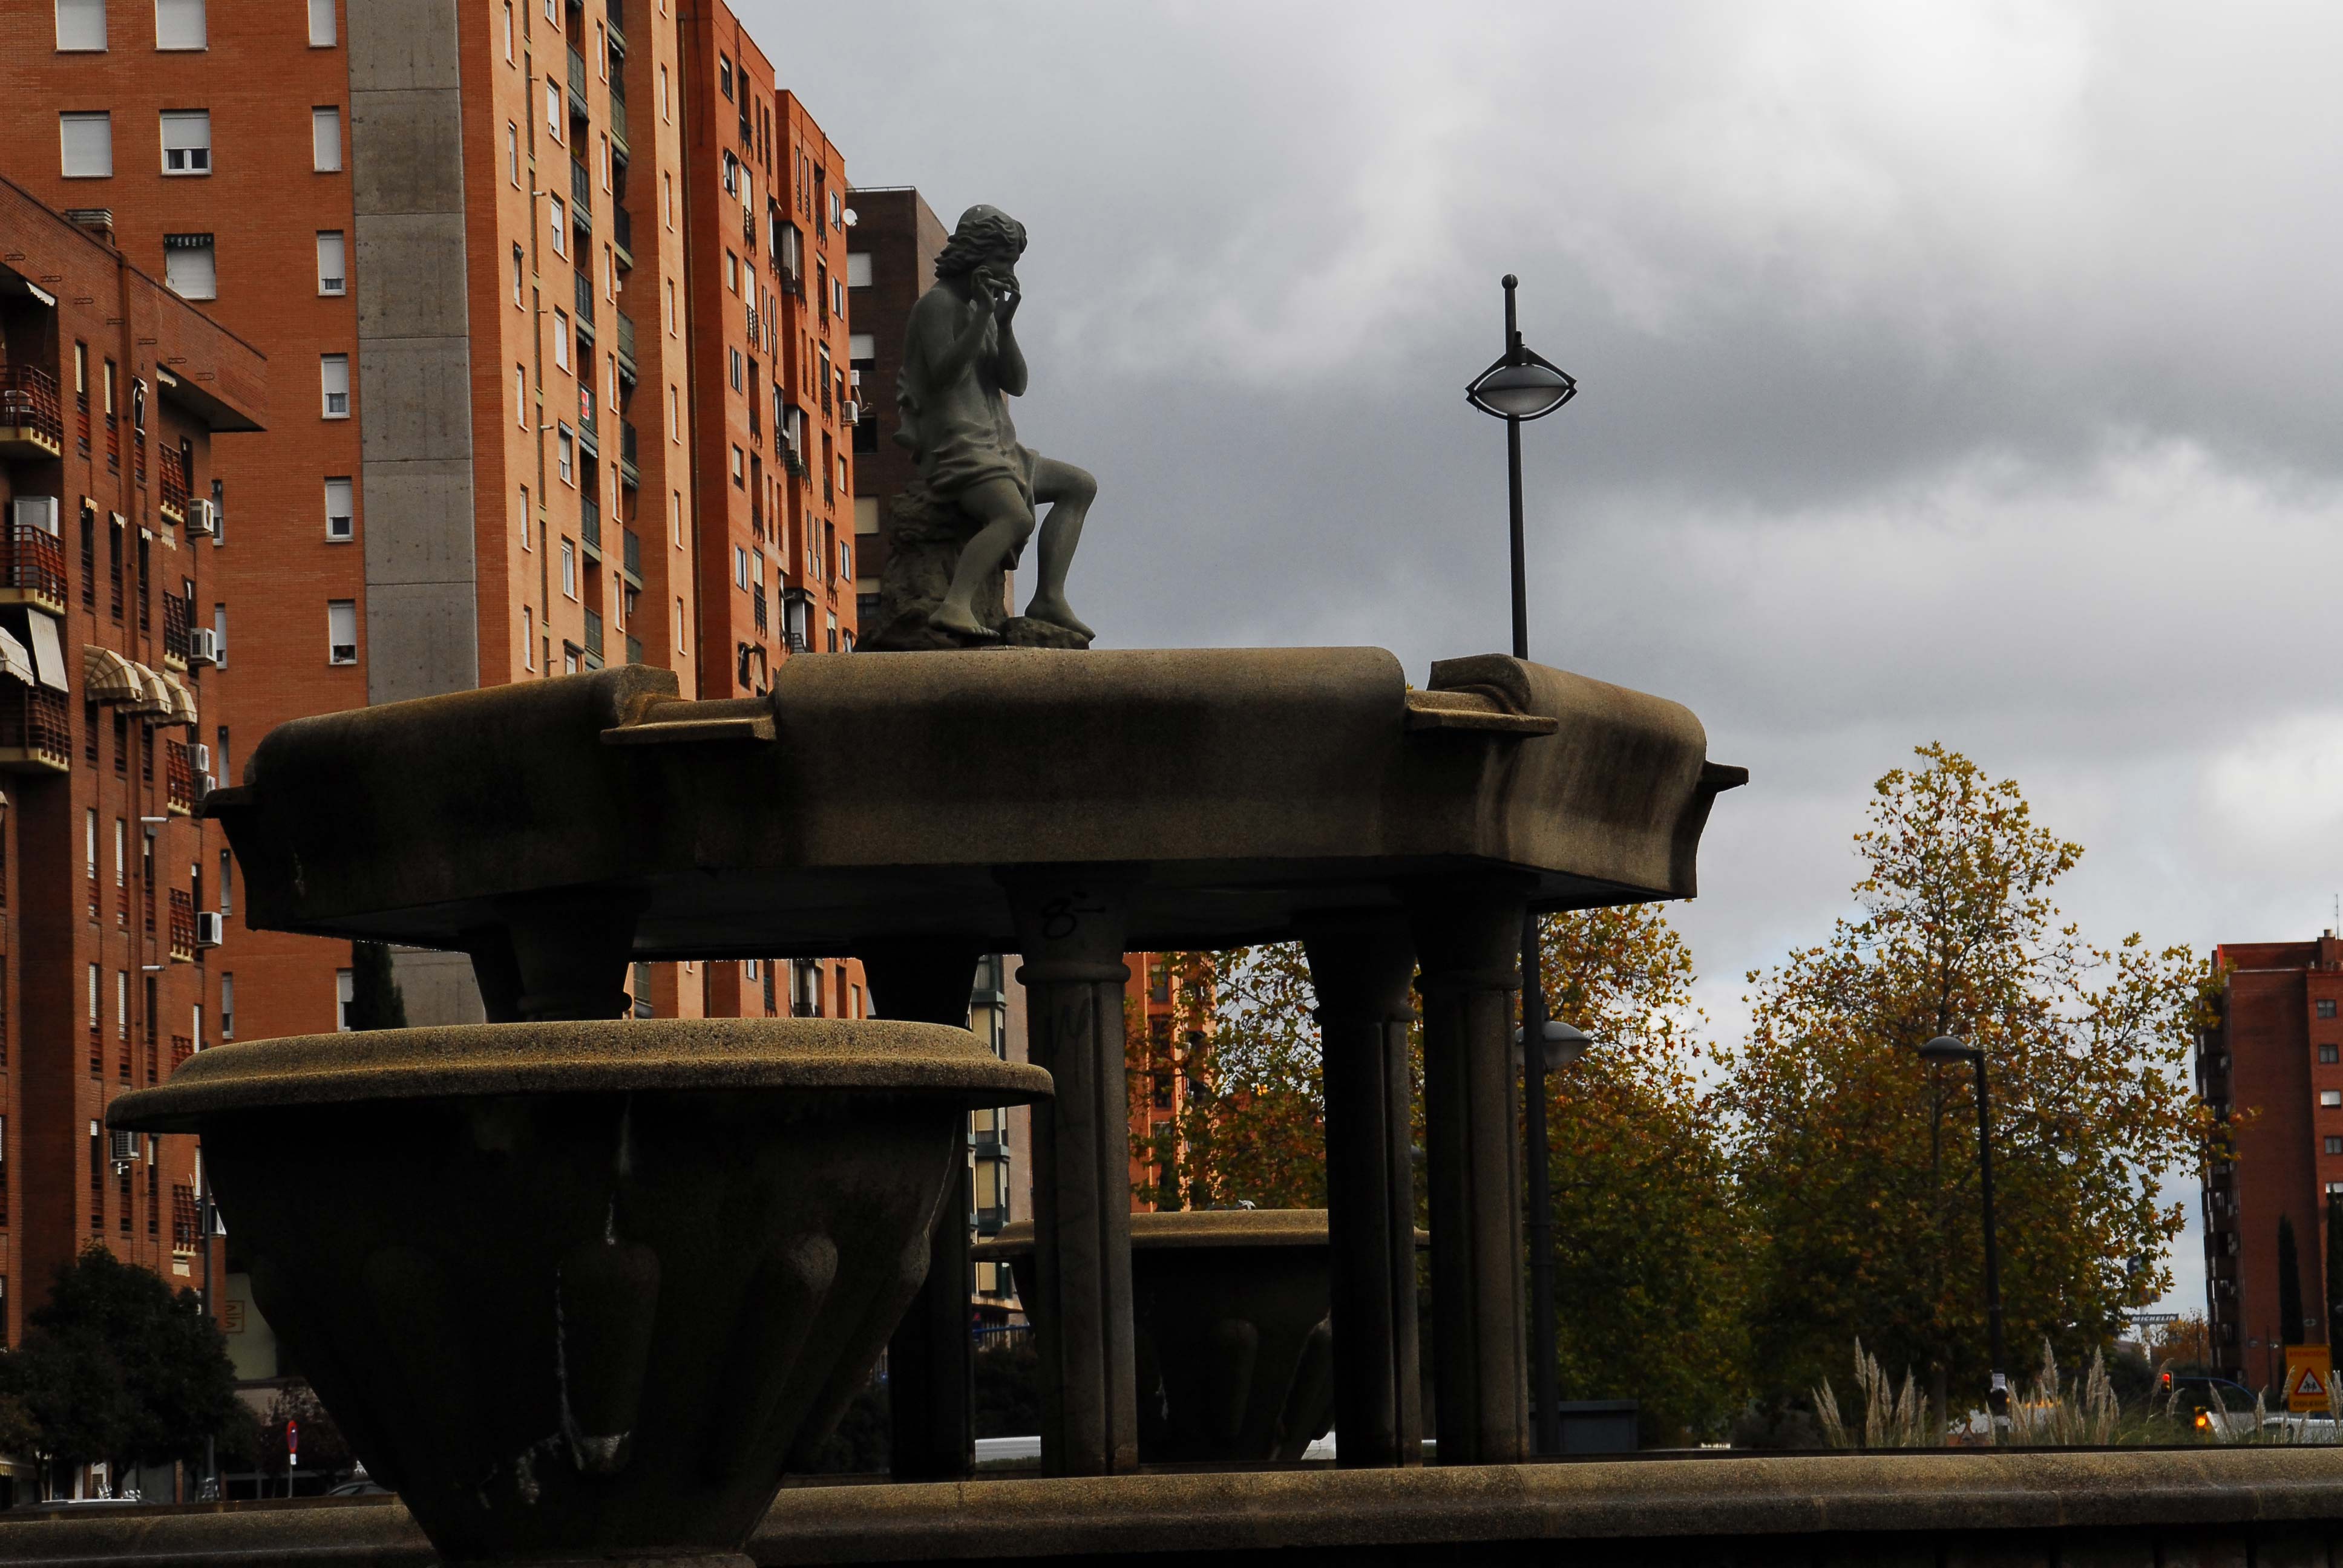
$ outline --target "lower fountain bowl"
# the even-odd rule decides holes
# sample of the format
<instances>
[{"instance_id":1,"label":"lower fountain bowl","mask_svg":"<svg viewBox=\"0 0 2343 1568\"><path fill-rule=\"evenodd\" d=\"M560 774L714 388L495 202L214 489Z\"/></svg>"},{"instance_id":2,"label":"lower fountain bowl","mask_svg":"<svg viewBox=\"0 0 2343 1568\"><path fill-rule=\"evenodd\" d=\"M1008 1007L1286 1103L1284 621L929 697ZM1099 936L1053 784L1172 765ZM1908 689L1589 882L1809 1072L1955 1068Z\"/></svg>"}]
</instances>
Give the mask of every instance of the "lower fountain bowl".
<instances>
[{"instance_id":1,"label":"lower fountain bowl","mask_svg":"<svg viewBox=\"0 0 2343 1568\"><path fill-rule=\"evenodd\" d=\"M502 1024L301 1037L221 1047L189 1059L165 1086L120 1097L108 1112L114 1127L202 1136L206 1165L251 1275L255 1301L373 1475L395 1488L439 1552L454 1563L724 1558L739 1551L789 1468L809 1459L861 1385L924 1274L932 1217L963 1154L967 1109L1047 1098L1047 1073L996 1059L965 1030L895 1021L708 1020Z\"/></svg>"}]
</instances>

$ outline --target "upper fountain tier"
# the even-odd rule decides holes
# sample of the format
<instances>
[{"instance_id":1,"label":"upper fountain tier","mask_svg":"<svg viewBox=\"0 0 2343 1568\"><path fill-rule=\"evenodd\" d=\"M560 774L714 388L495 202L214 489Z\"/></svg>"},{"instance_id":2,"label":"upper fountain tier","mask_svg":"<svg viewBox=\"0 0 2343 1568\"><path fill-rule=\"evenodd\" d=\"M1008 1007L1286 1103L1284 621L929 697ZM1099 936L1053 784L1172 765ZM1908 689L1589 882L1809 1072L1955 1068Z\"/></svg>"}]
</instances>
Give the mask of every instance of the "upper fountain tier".
<instances>
[{"instance_id":1,"label":"upper fountain tier","mask_svg":"<svg viewBox=\"0 0 2343 1568\"><path fill-rule=\"evenodd\" d=\"M1679 704L1502 656L1435 663L1428 689L1411 689L1394 656L1373 648L1086 651L1021 649L791 658L763 698L686 702L670 671L640 665L299 719L273 730L248 761L243 785L207 797L246 869L247 917L253 927L468 950L547 896L628 911L636 958L834 955L901 939L939 938L1008 951L1017 943L999 872L1016 867L1115 867L1132 880L1130 942L1140 949L1211 948L1282 939L1309 913L1391 907L1410 877L1472 869L1520 872L1534 907L1562 909L1692 897L1698 841L1715 794L1745 781L1745 770L1707 762L1702 725Z\"/></svg>"}]
</instances>

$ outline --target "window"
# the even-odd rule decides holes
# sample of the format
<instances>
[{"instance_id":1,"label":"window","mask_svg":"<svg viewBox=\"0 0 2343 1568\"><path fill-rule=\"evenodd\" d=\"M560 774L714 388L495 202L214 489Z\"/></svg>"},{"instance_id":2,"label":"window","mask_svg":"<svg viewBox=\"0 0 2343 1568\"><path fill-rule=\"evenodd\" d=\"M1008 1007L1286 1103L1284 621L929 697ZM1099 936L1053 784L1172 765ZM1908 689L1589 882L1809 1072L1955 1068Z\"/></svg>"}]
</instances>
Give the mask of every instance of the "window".
<instances>
[{"instance_id":1,"label":"window","mask_svg":"<svg viewBox=\"0 0 2343 1568\"><path fill-rule=\"evenodd\" d=\"M671 443L679 443L680 438L679 425L679 410L677 388L671 386L667 389L668 420Z\"/></svg>"},{"instance_id":2,"label":"window","mask_svg":"<svg viewBox=\"0 0 2343 1568\"><path fill-rule=\"evenodd\" d=\"M163 172L166 175L205 175L211 172L211 143L208 110L166 111L160 115Z\"/></svg>"},{"instance_id":3,"label":"window","mask_svg":"<svg viewBox=\"0 0 2343 1568\"><path fill-rule=\"evenodd\" d=\"M598 140L598 170L601 188L607 193L612 190L610 143L607 134L602 134Z\"/></svg>"},{"instance_id":4,"label":"window","mask_svg":"<svg viewBox=\"0 0 2343 1568\"><path fill-rule=\"evenodd\" d=\"M679 596L675 598L675 646L678 652L688 651L684 618L684 600Z\"/></svg>"},{"instance_id":5,"label":"window","mask_svg":"<svg viewBox=\"0 0 2343 1568\"><path fill-rule=\"evenodd\" d=\"M339 172L343 166L340 115L337 107L319 106L312 109L313 138L313 169L318 172Z\"/></svg>"},{"instance_id":6,"label":"window","mask_svg":"<svg viewBox=\"0 0 2343 1568\"><path fill-rule=\"evenodd\" d=\"M211 234L166 234L164 237L166 286L183 297L194 300L209 300L216 297L216 267L214 237Z\"/></svg>"},{"instance_id":7,"label":"window","mask_svg":"<svg viewBox=\"0 0 2343 1568\"><path fill-rule=\"evenodd\" d=\"M560 423L558 427L558 469L559 478L566 484L574 484L574 437L568 423Z\"/></svg>"},{"instance_id":8,"label":"window","mask_svg":"<svg viewBox=\"0 0 2343 1568\"><path fill-rule=\"evenodd\" d=\"M2324 1152L2329 1155L2343 1155L2343 1137L2328 1136L2324 1139Z\"/></svg>"},{"instance_id":9,"label":"window","mask_svg":"<svg viewBox=\"0 0 2343 1568\"><path fill-rule=\"evenodd\" d=\"M728 250L726 254L726 283L728 290L737 295L739 291L739 272L738 257L735 254Z\"/></svg>"},{"instance_id":10,"label":"window","mask_svg":"<svg viewBox=\"0 0 2343 1568\"><path fill-rule=\"evenodd\" d=\"M336 44L337 36L335 0L308 0L309 45L313 47L330 47Z\"/></svg>"},{"instance_id":11,"label":"window","mask_svg":"<svg viewBox=\"0 0 2343 1568\"><path fill-rule=\"evenodd\" d=\"M2337 1017L2337 1002L2333 1000L2320 1000L2316 1004L2316 1014L2319 1019L2331 1019Z\"/></svg>"},{"instance_id":12,"label":"window","mask_svg":"<svg viewBox=\"0 0 2343 1568\"><path fill-rule=\"evenodd\" d=\"M349 1008L354 999L354 971L348 968L337 970L337 1030L347 1031L350 1030L347 1015Z\"/></svg>"},{"instance_id":13,"label":"window","mask_svg":"<svg viewBox=\"0 0 2343 1568\"><path fill-rule=\"evenodd\" d=\"M561 140L562 93L558 84L549 79L546 85L546 113L548 132L550 139L558 145Z\"/></svg>"},{"instance_id":14,"label":"window","mask_svg":"<svg viewBox=\"0 0 2343 1568\"><path fill-rule=\"evenodd\" d=\"M2318 1104L2322 1108L2343 1108L2343 1089L2327 1089L2319 1091Z\"/></svg>"},{"instance_id":15,"label":"window","mask_svg":"<svg viewBox=\"0 0 2343 1568\"><path fill-rule=\"evenodd\" d=\"M517 412L517 425L522 429L529 428L529 417L526 367L516 365L515 384Z\"/></svg>"},{"instance_id":16,"label":"window","mask_svg":"<svg viewBox=\"0 0 2343 1568\"><path fill-rule=\"evenodd\" d=\"M61 175L72 178L110 177L112 174L110 116L109 113L61 113Z\"/></svg>"},{"instance_id":17,"label":"window","mask_svg":"<svg viewBox=\"0 0 2343 1568\"><path fill-rule=\"evenodd\" d=\"M106 0L55 0L56 47L59 51L104 50L107 47Z\"/></svg>"},{"instance_id":18,"label":"window","mask_svg":"<svg viewBox=\"0 0 2343 1568\"><path fill-rule=\"evenodd\" d=\"M524 307L525 256L522 246L517 243L512 246L512 300L516 307Z\"/></svg>"},{"instance_id":19,"label":"window","mask_svg":"<svg viewBox=\"0 0 2343 1568\"><path fill-rule=\"evenodd\" d=\"M519 188L521 184L517 126L508 121L506 131L508 180L514 188Z\"/></svg>"},{"instance_id":20,"label":"window","mask_svg":"<svg viewBox=\"0 0 2343 1568\"><path fill-rule=\"evenodd\" d=\"M347 259L345 236L343 231L317 231L317 236L318 293L325 296L341 296L347 291Z\"/></svg>"},{"instance_id":21,"label":"window","mask_svg":"<svg viewBox=\"0 0 2343 1568\"><path fill-rule=\"evenodd\" d=\"M522 646L525 668L534 669L536 640L533 607L524 606L523 612L524 618Z\"/></svg>"},{"instance_id":22,"label":"window","mask_svg":"<svg viewBox=\"0 0 2343 1568\"><path fill-rule=\"evenodd\" d=\"M850 288L870 287L872 280L872 259L870 253L850 252L847 257L846 282Z\"/></svg>"},{"instance_id":23,"label":"window","mask_svg":"<svg viewBox=\"0 0 2343 1568\"><path fill-rule=\"evenodd\" d=\"M327 418L347 418L349 415L349 362L347 355L321 355L321 376L324 417Z\"/></svg>"},{"instance_id":24,"label":"window","mask_svg":"<svg viewBox=\"0 0 2343 1568\"><path fill-rule=\"evenodd\" d=\"M235 1039L235 990L232 973L223 973L221 977L219 1012L220 1037L224 1040Z\"/></svg>"},{"instance_id":25,"label":"window","mask_svg":"<svg viewBox=\"0 0 2343 1568\"><path fill-rule=\"evenodd\" d=\"M875 334L850 334L849 349L850 361L859 363L875 360Z\"/></svg>"},{"instance_id":26,"label":"window","mask_svg":"<svg viewBox=\"0 0 2343 1568\"><path fill-rule=\"evenodd\" d=\"M554 357L557 367L566 370L570 367L570 322L567 313L557 308L555 312Z\"/></svg>"},{"instance_id":27,"label":"window","mask_svg":"<svg viewBox=\"0 0 2343 1568\"><path fill-rule=\"evenodd\" d=\"M357 660L357 633L355 600L333 600L328 602L328 632L329 663L336 665L355 665Z\"/></svg>"},{"instance_id":28,"label":"window","mask_svg":"<svg viewBox=\"0 0 2343 1568\"><path fill-rule=\"evenodd\" d=\"M742 355L737 347L729 349L729 376L730 387L737 393L744 388Z\"/></svg>"},{"instance_id":29,"label":"window","mask_svg":"<svg viewBox=\"0 0 2343 1568\"><path fill-rule=\"evenodd\" d=\"M659 115L663 122L671 120L669 102L668 68L663 63L658 69L658 99ZM96 46L103 48L102 7L101 3L99 42Z\"/></svg>"},{"instance_id":30,"label":"window","mask_svg":"<svg viewBox=\"0 0 2343 1568\"><path fill-rule=\"evenodd\" d=\"M744 455L741 448L736 445L730 448L731 456L731 479L736 487L745 487L745 468Z\"/></svg>"},{"instance_id":31,"label":"window","mask_svg":"<svg viewBox=\"0 0 2343 1568\"><path fill-rule=\"evenodd\" d=\"M531 542L532 522L529 508L529 488L525 485L519 487L520 539L524 552L530 552L533 547Z\"/></svg>"},{"instance_id":32,"label":"window","mask_svg":"<svg viewBox=\"0 0 2343 1568\"><path fill-rule=\"evenodd\" d=\"M326 537L330 541L348 541L354 537L354 483L350 477L329 477L325 480Z\"/></svg>"},{"instance_id":33,"label":"window","mask_svg":"<svg viewBox=\"0 0 2343 1568\"><path fill-rule=\"evenodd\" d=\"M673 182L671 172L662 171L661 178L663 223L666 228L672 232L674 226ZM106 172L110 173L110 166Z\"/></svg>"},{"instance_id":34,"label":"window","mask_svg":"<svg viewBox=\"0 0 2343 1568\"><path fill-rule=\"evenodd\" d=\"M201 50L206 46L205 0L156 0L156 42L157 50Z\"/></svg>"},{"instance_id":35,"label":"window","mask_svg":"<svg viewBox=\"0 0 2343 1568\"><path fill-rule=\"evenodd\" d=\"M227 631L227 612L225 603L216 603L213 622L215 636L215 668L225 668L227 658L228 639ZM223 776L226 770L223 762Z\"/></svg>"},{"instance_id":36,"label":"window","mask_svg":"<svg viewBox=\"0 0 2343 1568\"><path fill-rule=\"evenodd\" d=\"M743 590L749 587L749 572L747 549L736 544L733 548L734 566L734 578L736 587Z\"/></svg>"},{"instance_id":37,"label":"window","mask_svg":"<svg viewBox=\"0 0 2343 1568\"><path fill-rule=\"evenodd\" d=\"M566 256L568 217L566 206L558 197L548 196L548 206L552 251L558 256Z\"/></svg>"},{"instance_id":38,"label":"window","mask_svg":"<svg viewBox=\"0 0 2343 1568\"><path fill-rule=\"evenodd\" d=\"M678 335L677 304L677 293L674 280L670 278L665 281L665 301L667 331L671 337Z\"/></svg>"},{"instance_id":39,"label":"window","mask_svg":"<svg viewBox=\"0 0 2343 1568\"><path fill-rule=\"evenodd\" d=\"M734 96L733 77L733 65L729 56L719 52L719 88L724 97L730 99Z\"/></svg>"},{"instance_id":40,"label":"window","mask_svg":"<svg viewBox=\"0 0 2343 1568\"><path fill-rule=\"evenodd\" d=\"M2338 1046L2332 1043L2328 1043L2318 1046L2318 1060L2323 1064L2336 1064L2338 1060Z\"/></svg>"},{"instance_id":41,"label":"window","mask_svg":"<svg viewBox=\"0 0 2343 1568\"><path fill-rule=\"evenodd\" d=\"M573 599L577 598L577 566L575 544L566 536L561 541L560 554L562 590L565 596Z\"/></svg>"},{"instance_id":42,"label":"window","mask_svg":"<svg viewBox=\"0 0 2343 1568\"><path fill-rule=\"evenodd\" d=\"M514 25L514 15L511 0L505 0L502 12L502 34L505 57L508 64L515 62Z\"/></svg>"},{"instance_id":43,"label":"window","mask_svg":"<svg viewBox=\"0 0 2343 1568\"><path fill-rule=\"evenodd\" d=\"M682 543L681 510L679 491L670 491L670 543L677 548L680 548Z\"/></svg>"}]
</instances>

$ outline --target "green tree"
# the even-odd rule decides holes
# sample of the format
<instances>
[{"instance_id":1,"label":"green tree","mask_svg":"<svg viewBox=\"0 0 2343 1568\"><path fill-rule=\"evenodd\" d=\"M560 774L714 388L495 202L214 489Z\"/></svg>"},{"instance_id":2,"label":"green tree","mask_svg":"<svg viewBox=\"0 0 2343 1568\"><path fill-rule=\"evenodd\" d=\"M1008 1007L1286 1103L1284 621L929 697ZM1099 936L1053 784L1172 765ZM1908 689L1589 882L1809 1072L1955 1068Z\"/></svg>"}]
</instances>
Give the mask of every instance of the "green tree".
<instances>
[{"instance_id":1,"label":"green tree","mask_svg":"<svg viewBox=\"0 0 2343 1568\"><path fill-rule=\"evenodd\" d=\"M387 944L366 941L352 942L352 996L346 1010L348 1029L355 1030L407 1028L401 989L395 980L390 951Z\"/></svg>"},{"instance_id":2,"label":"green tree","mask_svg":"<svg viewBox=\"0 0 2343 1568\"><path fill-rule=\"evenodd\" d=\"M106 1460L118 1473L133 1465L157 1465L199 1458L206 1437L222 1433L246 1414L234 1394L234 1374L221 1332L204 1313L195 1292L173 1289L153 1271L122 1262L95 1243L55 1275L48 1300L29 1315L30 1331L22 1348L0 1360L0 1395L18 1402L35 1434L34 1451L73 1465Z\"/></svg>"},{"instance_id":3,"label":"green tree","mask_svg":"<svg viewBox=\"0 0 2343 1568\"><path fill-rule=\"evenodd\" d=\"M2280 1332L2286 1344L2303 1343L2308 1337L2297 1236L2289 1215L2280 1213L2278 1225L2277 1257Z\"/></svg>"},{"instance_id":4,"label":"green tree","mask_svg":"<svg viewBox=\"0 0 2343 1568\"><path fill-rule=\"evenodd\" d=\"M1965 1067L1924 1067L1913 1049L1935 1034L1963 1033L1989 1057L2002 1284L2012 1354L2048 1339L2069 1365L2115 1340L2125 1310L2147 1304L2168 1286L2168 1271L2134 1261L2157 1256L2184 1226L2184 1205L2162 1201L2166 1183L2222 1151L2220 1130L2189 1088L2186 1056L2212 976L2186 948L2151 949L2135 933L2107 950L2087 944L2052 903L2052 890L2083 852L2036 824L2016 782L1992 780L1967 759L1934 744L1876 782L1866 829L1857 835L1859 911L1770 971L1751 974L1753 1020L1745 1043L1717 1052L1732 1159L1757 1251L1751 1313L1753 1363L1775 1392L1819 1384L1858 1336L1892 1370L1926 1366L1964 1391L1986 1382L1974 1075Z\"/></svg>"}]
</instances>

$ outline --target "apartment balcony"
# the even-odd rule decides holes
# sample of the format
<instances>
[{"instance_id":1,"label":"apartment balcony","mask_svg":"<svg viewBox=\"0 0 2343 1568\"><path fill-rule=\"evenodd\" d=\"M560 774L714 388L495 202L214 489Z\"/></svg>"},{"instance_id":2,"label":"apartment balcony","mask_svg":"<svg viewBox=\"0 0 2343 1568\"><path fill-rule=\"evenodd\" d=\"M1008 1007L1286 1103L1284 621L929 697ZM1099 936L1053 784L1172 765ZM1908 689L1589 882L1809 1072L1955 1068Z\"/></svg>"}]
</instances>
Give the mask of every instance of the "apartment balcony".
<instances>
[{"instance_id":1,"label":"apartment balcony","mask_svg":"<svg viewBox=\"0 0 2343 1568\"><path fill-rule=\"evenodd\" d=\"M592 182L586 165L573 161L571 165L571 196L569 209L572 225L581 239L590 239L593 228L592 211Z\"/></svg>"},{"instance_id":2,"label":"apartment balcony","mask_svg":"<svg viewBox=\"0 0 2343 1568\"><path fill-rule=\"evenodd\" d=\"M198 803L192 749L188 744L178 741L166 741L166 810L170 816L191 816Z\"/></svg>"},{"instance_id":3,"label":"apartment balcony","mask_svg":"<svg viewBox=\"0 0 2343 1568\"><path fill-rule=\"evenodd\" d=\"M752 623L756 631L761 636L769 633L769 614L765 586L760 582L752 586L751 591L752 606Z\"/></svg>"},{"instance_id":4,"label":"apartment balcony","mask_svg":"<svg viewBox=\"0 0 2343 1568\"><path fill-rule=\"evenodd\" d=\"M635 323L628 314L613 307L617 327L617 360L621 376L631 386L637 378Z\"/></svg>"},{"instance_id":5,"label":"apartment balcony","mask_svg":"<svg viewBox=\"0 0 2343 1568\"><path fill-rule=\"evenodd\" d=\"M580 500L580 544L589 561L599 562L602 558L601 530L601 517L598 500L592 496L585 496Z\"/></svg>"},{"instance_id":6,"label":"apartment balcony","mask_svg":"<svg viewBox=\"0 0 2343 1568\"><path fill-rule=\"evenodd\" d=\"M643 663L643 646L639 638L628 634L626 639L627 663L636 665Z\"/></svg>"},{"instance_id":7,"label":"apartment balcony","mask_svg":"<svg viewBox=\"0 0 2343 1568\"><path fill-rule=\"evenodd\" d=\"M612 219L614 255L620 267L629 270L635 266L631 251L631 226L630 212L622 205L614 206Z\"/></svg>"},{"instance_id":8,"label":"apartment balcony","mask_svg":"<svg viewBox=\"0 0 2343 1568\"><path fill-rule=\"evenodd\" d=\"M167 668L183 672L187 668L191 643L190 628L192 607L189 600L173 592L163 598L163 648L165 663Z\"/></svg>"},{"instance_id":9,"label":"apartment balcony","mask_svg":"<svg viewBox=\"0 0 2343 1568\"><path fill-rule=\"evenodd\" d=\"M638 437L637 429L630 421L621 419L619 468L621 479L629 487L639 487L639 472L638 465Z\"/></svg>"},{"instance_id":10,"label":"apartment balcony","mask_svg":"<svg viewBox=\"0 0 2343 1568\"><path fill-rule=\"evenodd\" d=\"M157 509L166 520L182 525L186 523L190 487L190 479L184 454L166 446L160 452L159 494L157 499Z\"/></svg>"},{"instance_id":11,"label":"apartment balcony","mask_svg":"<svg viewBox=\"0 0 2343 1568\"><path fill-rule=\"evenodd\" d=\"M61 539L30 519L12 519L0 528L0 604L28 606L61 618L66 612L66 583L64 549Z\"/></svg>"},{"instance_id":12,"label":"apartment balcony","mask_svg":"<svg viewBox=\"0 0 2343 1568\"><path fill-rule=\"evenodd\" d=\"M613 91L609 100L609 133L612 155L621 162L628 161L630 156L628 136L628 121L625 99L617 89L619 78L614 75L612 81ZM615 41L617 35L614 28L611 34Z\"/></svg>"},{"instance_id":13,"label":"apartment balcony","mask_svg":"<svg viewBox=\"0 0 2343 1568\"><path fill-rule=\"evenodd\" d=\"M641 574L639 536L631 528L622 528L622 574L632 586L639 590L645 587Z\"/></svg>"},{"instance_id":14,"label":"apartment balcony","mask_svg":"<svg viewBox=\"0 0 2343 1568\"><path fill-rule=\"evenodd\" d=\"M996 1235L1010 1222L1007 1205L978 1206L974 1211L975 1229L978 1236L988 1237Z\"/></svg>"},{"instance_id":15,"label":"apartment balcony","mask_svg":"<svg viewBox=\"0 0 2343 1568\"><path fill-rule=\"evenodd\" d=\"M623 0L607 0L607 25L609 39L612 48L623 57L627 47L623 31Z\"/></svg>"},{"instance_id":16,"label":"apartment balcony","mask_svg":"<svg viewBox=\"0 0 2343 1568\"><path fill-rule=\"evenodd\" d=\"M604 626L601 615L591 608L583 610L584 638L584 648L587 655L598 668L604 653Z\"/></svg>"},{"instance_id":17,"label":"apartment balcony","mask_svg":"<svg viewBox=\"0 0 2343 1568\"><path fill-rule=\"evenodd\" d=\"M599 459L598 433L591 402L582 396L576 433L580 448L586 456Z\"/></svg>"},{"instance_id":18,"label":"apartment balcony","mask_svg":"<svg viewBox=\"0 0 2343 1568\"><path fill-rule=\"evenodd\" d=\"M572 121L582 125L588 121L589 113L587 93L588 74L584 55L576 48L568 48L568 106Z\"/></svg>"},{"instance_id":19,"label":"apartment balcony","mask_svg":"<svg viewBox=\"0 0 2343 1568\"><path fill-rule=\"evenodd\" d=\"M175 887L169 890L169 954L172 962L193 962L197 950L196 914L191 891Z\"/></svg>"},{"instance_id":20,"label":"apartment balcony","mask_svg":"<svg viewBox=\"0 0 2343 1568\"><path fill-rule=\"evenodd\" d=\"M35 461L62 456L62 425L56 382L45 370L29 364L0 365L0 457Z\"/></svg>"},{"instance_id":21,"label":"apartment balcony","mask_svg":"<svg viewBox=\"0 0 2343 1568\"><path fill-rule=\"evenodd\" d=\"M69 773L71 767L72 736L66 695L45 687L27 684L19 679L0 678L0 771Z\"/></svg>"},{"instance_id":22,"label":"apartment balcony","mask_svg":"<svg viewBox=\"0 0 2343 1568\"><path fill-rule=\"evenodd\" d=\"M174 1035L171 1039L170 1067L173 1073L196 1053L195 1043L190 1037L183 1035Z\"/></svg>"}]
</instances>

